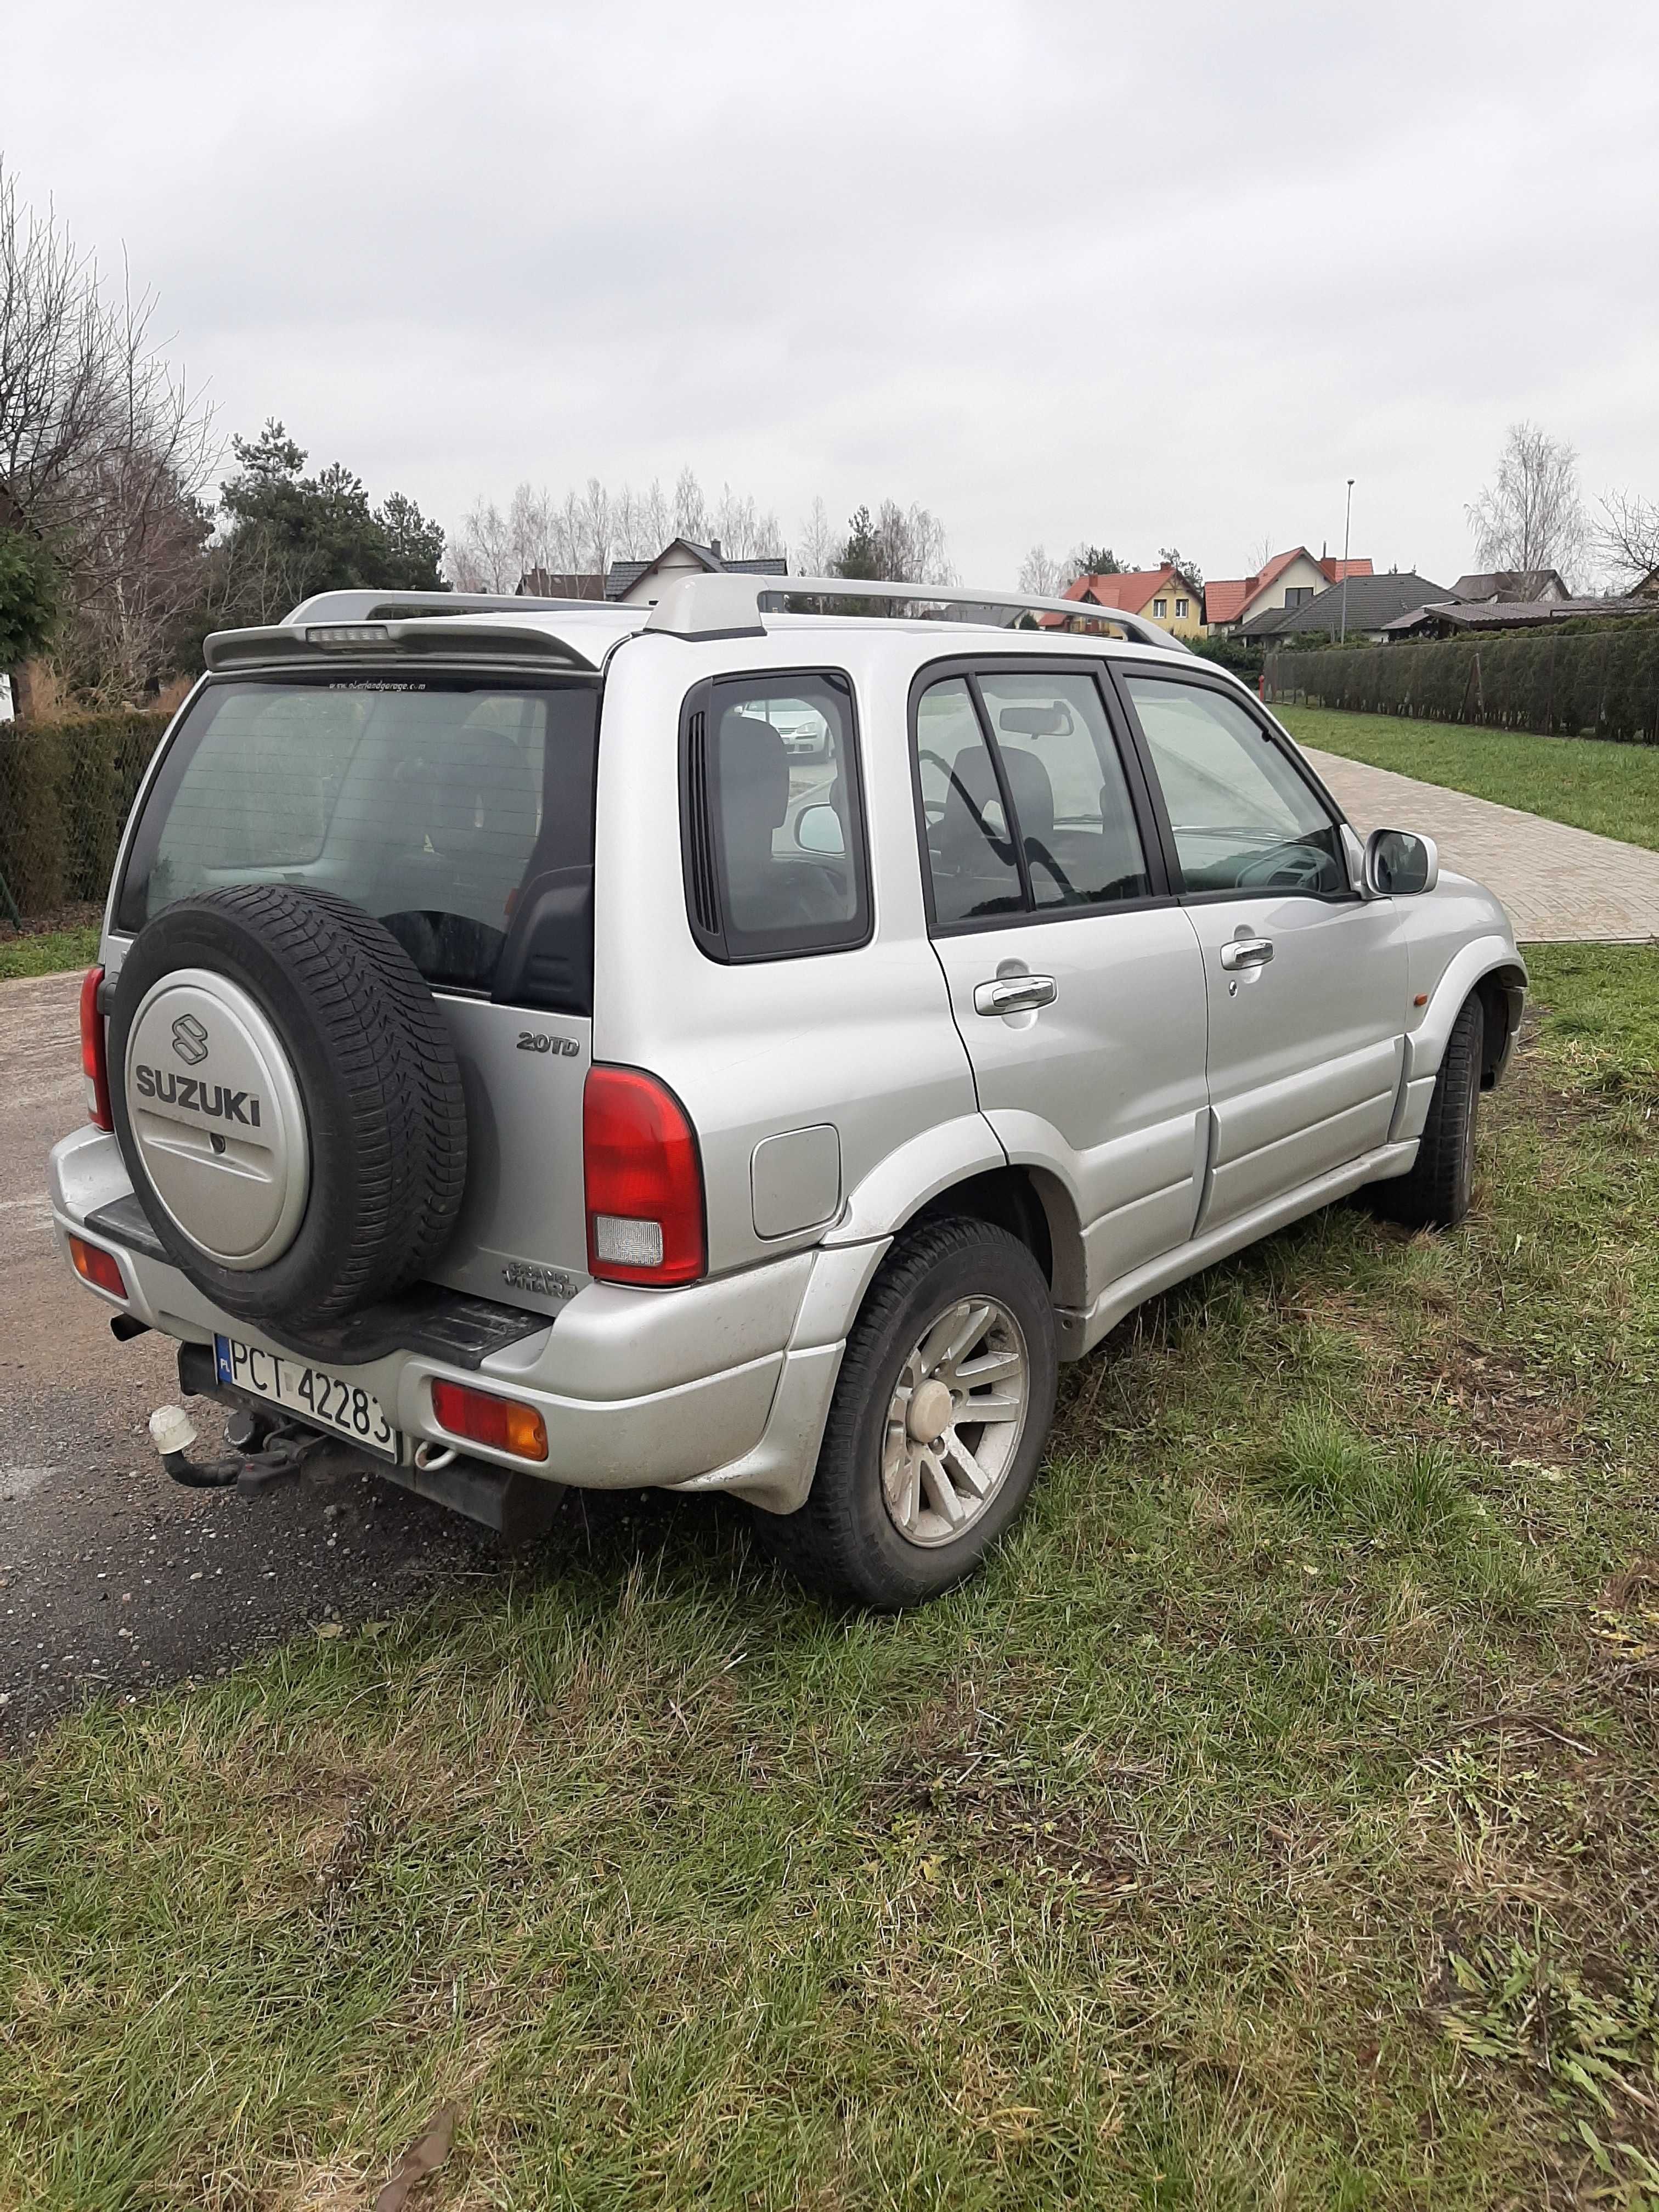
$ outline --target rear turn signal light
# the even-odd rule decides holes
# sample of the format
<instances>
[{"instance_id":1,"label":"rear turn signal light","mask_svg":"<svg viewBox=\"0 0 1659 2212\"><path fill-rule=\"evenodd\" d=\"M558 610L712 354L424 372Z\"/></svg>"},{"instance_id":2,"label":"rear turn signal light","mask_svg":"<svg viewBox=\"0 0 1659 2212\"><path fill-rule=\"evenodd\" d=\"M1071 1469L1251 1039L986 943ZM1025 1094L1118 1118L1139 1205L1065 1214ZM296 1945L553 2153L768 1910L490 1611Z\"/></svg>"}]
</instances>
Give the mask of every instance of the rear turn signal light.
<instances>
[{"instance_id":1,"label":"rear turn signal light","mask_svg":"<svg viewBox=\"0 0 1659 2212\"><path fill-rule=\"evenodd\" d=\"M584 1094L584 1158L589 1270L595 1279L618 1283L667 1285L688 1283L702 1276L706 1265L703 1184L695 1132L677 1097L656 1079L635 1068L596 1065L587 1073Z\"/></svg>"},{"instance_id":2,"label":"rear turn signal light","mask_svg":"<svg viewBox=\"0 0 1659 2212\"><path fill-rule=\"evenodd\" d=\"M106 1054L106 1026L98 1006L99 993L105 978L105 969L96 964L88 970L83 981L80 998L80 1024L82 1059L88 1115L91 1124L106 1132L112 1130Z\"/></svg>"},{"instance_id":3,"label":"rear turn signal light","mask_svg":"<svg viewBox=\"0 0 1659 2212\"><path fill-rule=\"evenodd\" d=\"M90 1285L125 1302L129 1291L119 1263L111 1252L88 1243L71 1235L67 1241L72 1262L79 1276Z\"/></svg>"},{"instance_id":4,"label":"rear turn signal light","mask_svg":"<svg viewBox=\"0 0 1659 2212\"><path fill-rule=\"evenodd\" d=\"M532 1406L447 1381L434 1380L431 1386L434 1413L438 1424L449 1433L530 1461L544 1462L549 1453L546 1430L542 1413Z\"/></svg>"}]
</instances>

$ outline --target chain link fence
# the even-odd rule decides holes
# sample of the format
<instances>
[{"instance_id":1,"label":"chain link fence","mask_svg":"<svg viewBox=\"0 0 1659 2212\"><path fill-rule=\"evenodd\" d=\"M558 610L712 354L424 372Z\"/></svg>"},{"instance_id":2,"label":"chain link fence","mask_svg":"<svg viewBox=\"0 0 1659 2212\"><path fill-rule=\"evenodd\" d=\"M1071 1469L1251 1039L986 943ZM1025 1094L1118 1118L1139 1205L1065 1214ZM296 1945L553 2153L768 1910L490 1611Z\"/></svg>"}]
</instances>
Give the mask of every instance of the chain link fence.
<instances>
[{"instance_id":1,"label":"chain link fence","mask_svg":"<svg viewBox=\"0 0 1659 2212\"><path fill-rule=\"evenodd\" d=\"M36 727L16 722L0 726L0 918L19 924L77 902L103 902L121 831L143 775L170 718L168 713L133 710L87 716Z\"/></svg>"}]
</instances>

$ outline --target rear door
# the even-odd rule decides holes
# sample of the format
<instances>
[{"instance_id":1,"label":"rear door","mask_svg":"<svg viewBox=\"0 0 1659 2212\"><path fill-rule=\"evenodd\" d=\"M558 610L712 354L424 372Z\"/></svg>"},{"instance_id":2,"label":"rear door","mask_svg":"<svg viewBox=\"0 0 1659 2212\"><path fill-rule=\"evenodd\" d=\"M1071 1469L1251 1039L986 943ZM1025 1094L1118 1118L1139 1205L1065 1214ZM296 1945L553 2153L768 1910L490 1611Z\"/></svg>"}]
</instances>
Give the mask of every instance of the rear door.
<instances>
[{"instance_id":1,"label":"rear door","mask_svg":"<svg viewBox=\"0 0 1659 2212\"><path fill-rule=\"evenodd\" d=\"M433 991L452 1030L466 1090L469 1159L466 1197L458 1231L432 1274L447 1286L551 1313L587 1279L580 1128L583 1084L591 1054L593 793L599 684L592 678L488 677L425 669L354 671L348 665L320 673L216 680L197 699L148 793L123 874L115 927L134 933L173 899L230 883L278 881L338 894L377 917L404 947Z\"/></svg>"},{"instance_id":2,"label":"rear door","mask_svg":"<svg viewBox=\"0 0 1659 2212\"><path fill-rule=\"evenodd\" d=\"M1385 1143L1401 1083L1408 990L1407 945L1394 902L1363 900L1352 884L1340 817L1279 734L1233 690L1199 674L1119 665L1116 673L1144 745L1185 908L1201 949L1208 1016L1208 1086L1216 1132L1201 1224L1216 1227Z\"/></svg>"},{"instance_id":3,"label":"rear door","mask_svg":"<svg viewBox=\"0 0 1659 2212\"><path fill-rule=\"evenodd\" d=\"M981 1107L1013 1161L1048 1168L1069 1187L1085 1228L1090 1301L1105 1284L1182 1243L1192 1231L1206 1115L1204 981L1192 927L1170 896L1138 766L1116 732L1098 663L980 660L927 672L912 695L912 734L933 939L975 1077Z\"/></svg>"}]
</instances>

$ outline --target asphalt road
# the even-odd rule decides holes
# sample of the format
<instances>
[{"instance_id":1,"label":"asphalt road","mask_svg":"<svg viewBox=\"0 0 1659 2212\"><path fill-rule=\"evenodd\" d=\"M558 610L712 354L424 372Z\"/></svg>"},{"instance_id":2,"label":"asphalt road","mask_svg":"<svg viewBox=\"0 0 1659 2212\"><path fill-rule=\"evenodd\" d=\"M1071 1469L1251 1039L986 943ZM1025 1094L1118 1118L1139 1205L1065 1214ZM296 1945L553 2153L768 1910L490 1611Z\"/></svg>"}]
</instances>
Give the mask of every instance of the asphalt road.
<instances>
[{"instance_id":1,"label":"asphalt road","mask_svg":"<svg viewBox=\"0 0 1659 2212\"><path fill-rule=\"evenodd\" d=\"M118 1346L108 1333L109 1308L77 1282L54 1246L45 1188L49 1146L84 1117L77 1036L77 975L0 984L0 1059L8 1076L0 1096L0 1740L28 1735L52 1716L99 1690L130 1694L171 1680L210 1676L241 1656L309 1626L374 1618L431 1589L501 1570L507 1556L495 1536L375 1479L343 1453L252 1501L227 1492L188 1492L166 1477L147 1437L148 1416L159 1403L179 1401L174 1346L155 1334ZM199 1401L191 1407L208 1451L219 1438L215 1411Z\"/></svg>"}]
</instances>

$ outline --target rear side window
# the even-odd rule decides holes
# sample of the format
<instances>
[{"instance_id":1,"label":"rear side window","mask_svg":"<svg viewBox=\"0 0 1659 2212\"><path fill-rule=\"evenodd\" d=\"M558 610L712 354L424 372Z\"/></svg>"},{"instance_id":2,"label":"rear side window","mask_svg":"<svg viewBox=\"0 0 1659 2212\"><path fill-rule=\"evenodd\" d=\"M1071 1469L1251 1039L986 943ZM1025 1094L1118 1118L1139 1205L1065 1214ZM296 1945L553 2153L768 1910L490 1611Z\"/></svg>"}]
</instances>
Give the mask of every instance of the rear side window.
<instances>
[{"instance_id":1,"label":"rear side window","mask_svg":"<svg viewBox=\"0 0 1659 2212\"><path fill-rule=\"evenodd\" d=\"M915 703L915 748L935 927L958 927L1027 913L1091 909L1150 896L1152 890L1126 776L1100 690L1092 674L1076 669L1039 672L988 666L931 684Z\"/></svg>"},{"instance_id":2,"label":"rear side window","mask_svg":"<svg viewBox=\"0 0 1659 2212\"><path fill-rule=\"evenodd\" d=\"M776 672L700 684L687 702L682 728L682 807L687 907L694 936L711 958L737 963L844 949L866 941L871 919L853 696L849 681L837 672Z\"/></svg>"},{"instance_id":3,"label":"rear side window","mask_svg":"<svg viewBox=\"0 0 1659 2212\"><path fill-rule=\"evenodd\" d=\"M335 892L382 921L431 984L489 992L507 971L559 976L552 996L531 990L527 1003L580 1006L580 947L552 945L547 916L555 907L580 929L591 904L593 762L599 689L590 683L509 687L471 678L420 676L404 680L344 678L232 681L209 686L176 736L145 804L117 903L118 926L135 932L175 900L233 883L277 881Z\"/></svg>"}]
</instances>

